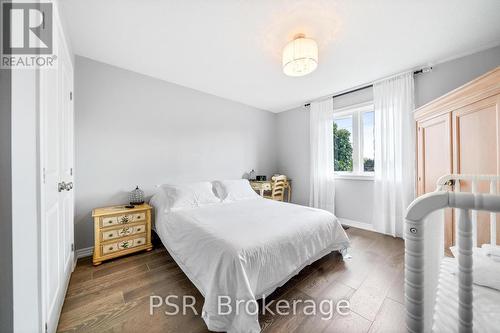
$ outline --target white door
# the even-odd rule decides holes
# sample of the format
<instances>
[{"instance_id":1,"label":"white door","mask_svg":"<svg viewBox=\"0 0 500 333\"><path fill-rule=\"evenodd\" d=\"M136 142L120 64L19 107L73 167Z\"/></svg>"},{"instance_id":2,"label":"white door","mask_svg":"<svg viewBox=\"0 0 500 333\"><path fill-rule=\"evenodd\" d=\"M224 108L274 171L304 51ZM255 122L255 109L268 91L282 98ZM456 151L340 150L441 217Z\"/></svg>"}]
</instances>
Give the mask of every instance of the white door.
<instances>
[{"instance_id":1,"label":"white door","mask_svg":"<svg viewBox=\"0 0 500 333\"><path fill-rule=\"evenodd\" d=\"M74 203L73 184L74 141L73 136L73 103L72 99L73 81L73 71L69 56L58 24L54 24L54 45L57 49L57 68L40 70L40 145L42 174L41 193L41 262L42 288L42 318L45 322L46 332L55 332L74 260L73 243L73 207Z\"/></svg>"}]
</instances>

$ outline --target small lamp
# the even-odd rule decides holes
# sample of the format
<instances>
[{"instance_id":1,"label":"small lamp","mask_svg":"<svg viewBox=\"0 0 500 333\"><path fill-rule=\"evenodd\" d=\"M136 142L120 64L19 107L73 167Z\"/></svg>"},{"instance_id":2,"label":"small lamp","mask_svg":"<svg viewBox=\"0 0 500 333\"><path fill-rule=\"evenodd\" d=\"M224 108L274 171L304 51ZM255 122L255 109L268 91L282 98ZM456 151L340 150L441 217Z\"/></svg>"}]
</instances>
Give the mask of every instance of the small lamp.
<instances>
[{"instance_id":1,"label":"small lamp","mask_svg":"<svg viewBox=\"0 0 500 333\"><path fill-rule=\"evenodd\" d=\"M130 192L129 197L130 205L139 205L144 204L144 193L137 185L136 188L132 191Z\"/></svg>"}]
</instances>

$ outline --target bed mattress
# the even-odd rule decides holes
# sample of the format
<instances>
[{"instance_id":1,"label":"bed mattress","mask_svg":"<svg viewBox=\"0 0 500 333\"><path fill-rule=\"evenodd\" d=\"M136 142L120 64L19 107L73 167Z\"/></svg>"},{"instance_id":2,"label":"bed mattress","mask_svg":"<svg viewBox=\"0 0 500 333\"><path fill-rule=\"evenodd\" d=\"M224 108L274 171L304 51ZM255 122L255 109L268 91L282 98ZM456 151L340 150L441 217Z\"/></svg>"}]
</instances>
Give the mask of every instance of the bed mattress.
<instances>
[{"instance_id":1,"label":"bed mattress","mask_svg":"<svg viewBox=\"0 0 500 333\"><path fill-rule=\"evenodd\" d=\"M219 296L230 296L233 304L237 300L254 301L267 295L286 282L304 267L332 251L347 248L350 244L348 238L336 217L327 211L259 198L228 203L217 204L167 213L156 212L156 231L169 252L188 277L205 297L202 316L211 331L244 332L260 332L257 314L250 314L243 310L236 314L234 310L230 315L219 315L217 309Z\"/></svg>"},{"instance_id":2,"label":"bed mattress","mask_svg":"<svg viewBox=\"0 0 500 333\"><path fill-rule=\"evenodd\" d=\"M433 320L433 332L458 332L458 282L457 275L452 273L456 271L456 259L452 258L446 258L442 261L436 299L435 310ZM494 289L473 284L473 331L478 333L499 332L500 328L500 291Z\"/></svg>"}]
</instances>

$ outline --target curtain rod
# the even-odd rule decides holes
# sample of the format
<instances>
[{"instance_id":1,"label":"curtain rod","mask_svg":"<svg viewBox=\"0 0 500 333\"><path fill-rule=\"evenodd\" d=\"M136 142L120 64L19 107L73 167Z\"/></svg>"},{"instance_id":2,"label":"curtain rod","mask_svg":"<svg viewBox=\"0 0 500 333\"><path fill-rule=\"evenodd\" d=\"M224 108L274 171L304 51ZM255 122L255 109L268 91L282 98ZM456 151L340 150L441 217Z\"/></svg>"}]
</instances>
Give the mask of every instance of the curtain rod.
<instances>
[{"instance_id":1,"label":"curtain rod","mask_svg":"<svg viewBox=\"0 0 500 333\"><path fill-rule=\"evenodd\" d=\"M328 98L337 98L341 96L345 95L359 91L369 88L373 87L373 82L369 84L363 85L359 87L346 91L327 97ZM415 75L430 72L432 69L432 67L425 67L418 70L413 71L413 75ZM307 103L303 105L306 107L310 106L311 103Z\"/></svg>"}]
</instances>

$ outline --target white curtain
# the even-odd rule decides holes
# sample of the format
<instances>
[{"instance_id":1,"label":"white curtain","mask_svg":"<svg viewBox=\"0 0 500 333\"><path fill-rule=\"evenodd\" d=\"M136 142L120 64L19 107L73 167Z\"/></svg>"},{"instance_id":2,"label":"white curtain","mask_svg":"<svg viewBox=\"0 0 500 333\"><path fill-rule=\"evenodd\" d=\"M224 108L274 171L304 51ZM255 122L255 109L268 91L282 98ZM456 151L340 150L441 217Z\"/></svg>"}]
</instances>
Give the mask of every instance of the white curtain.
<instances>
[{"instance_id":1,"label":"white curtain","mask_svg":"<svg viewBox=\"0 0 500 333\"><path fill-rule=\"evenodd\" d=\"M333 99L329 98L323 101L312 102L310 106L310 202L310 206L327 210L334 213L334 204L335 192L334 181L333 126Z\"/></svg>"},{"instance_id":2,"label":"white curtain","mask_svg":"<svg viewBox=\"0 0 500 333\"><path fill-rule=\"evenodd\" d=\"M373 224L376 231L395 236L402 236L404 217L408 206L415 197L415 126L413 118L414 102L414 86L413 73L409 72L384 80L374 82L375 132L375 192Z\"/></svg>"}]
</instances>

